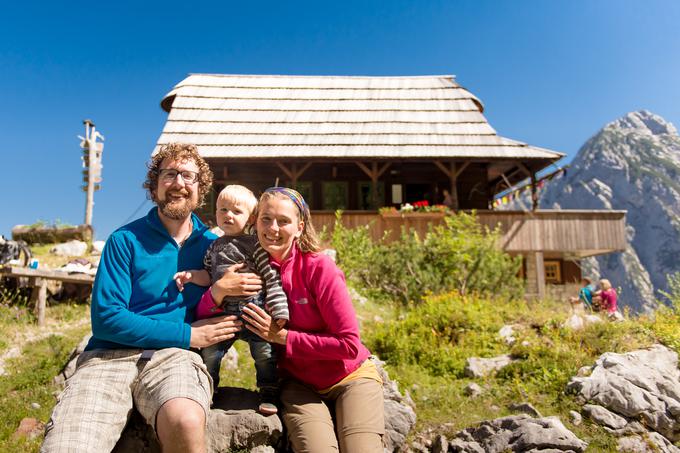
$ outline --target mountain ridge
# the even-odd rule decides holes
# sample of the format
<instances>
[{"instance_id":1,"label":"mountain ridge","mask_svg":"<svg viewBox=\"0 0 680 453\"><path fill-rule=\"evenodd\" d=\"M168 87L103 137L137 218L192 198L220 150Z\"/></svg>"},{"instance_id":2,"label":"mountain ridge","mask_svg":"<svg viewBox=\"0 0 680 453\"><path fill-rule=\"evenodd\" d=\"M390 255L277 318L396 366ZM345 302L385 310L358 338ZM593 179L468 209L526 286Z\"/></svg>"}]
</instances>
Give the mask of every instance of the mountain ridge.
<instances>
[{"instance_id":1,"label":"mountain ridge","mask_svg":"<svg viewBox=\"0 0 680 453\"><path fill-rule=\"evenodd\" d=\"M647 110L639 110L625 115L607 124L585 142L572 162L568 175L549 184L541 195L539 206L545 209L591 209L626 210L626 235L628 243L625 251L582 260L583 271L585 275L610 279L615 287L621 287L621 303L639 313L656 309L658 290L667 290L666 275L680 271L680 137L675 127L661 117Z\"/></svg>"}]
</instances>

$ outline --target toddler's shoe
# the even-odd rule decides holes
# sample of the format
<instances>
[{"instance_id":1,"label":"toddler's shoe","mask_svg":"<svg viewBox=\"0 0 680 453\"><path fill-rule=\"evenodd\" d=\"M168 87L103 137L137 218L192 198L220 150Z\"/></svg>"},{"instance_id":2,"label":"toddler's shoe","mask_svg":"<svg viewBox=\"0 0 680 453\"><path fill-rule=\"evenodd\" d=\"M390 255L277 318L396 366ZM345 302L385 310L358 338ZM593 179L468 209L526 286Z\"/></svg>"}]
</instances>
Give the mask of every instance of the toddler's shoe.
<instances>
[{"instance_id":1,"label":"toddler's shoe","mask_svg":"<svg viewBox=\"0 0 680 453\"><path fill-rule=\"evenodd\" d=\"M258 407L258 412L263 415L267 416L276 414L278 411L276 404L277 399L275 394L270 392L260 392L260 403Z\"/></svg>"}]
</instances>

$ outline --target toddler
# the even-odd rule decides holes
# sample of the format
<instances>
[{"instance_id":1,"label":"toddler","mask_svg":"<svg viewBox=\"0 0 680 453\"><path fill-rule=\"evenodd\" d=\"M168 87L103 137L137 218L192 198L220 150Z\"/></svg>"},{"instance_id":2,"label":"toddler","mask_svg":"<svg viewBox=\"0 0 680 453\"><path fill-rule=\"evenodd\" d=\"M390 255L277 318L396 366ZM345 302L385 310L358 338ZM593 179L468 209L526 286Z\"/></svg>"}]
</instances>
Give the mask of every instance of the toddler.
<instances>
[{"instance_id":1,"label":"toddler","mask_svg":"<svg viewBox=\"0 0 680 453\"><path fill-rule=\"evenodd\" d=\"M208 249L204 258L204 269L178 272L174 277L179 290L183 290L185 284L192 283L202 286L208 286L219 280L230 266L240 263L246 263L240 272L256 272L262 277L265 288L258 295L249 297L235 296L228 296L214 305L207 306L203 298L196 308L196 319L203 319L222 314L241 316L243 307L251 302L266 309L278 325L283 327L289 318L287 298L282 288L279 273L269 265L269 254L261 248L256 235L251 232L256 213L257 199L248 188L238 185L228 185L219 194L216 205L216 217L217 225L225 235L215 240ZM260 391L260 399L259 412L266 415L277 413L276 402L278 390L278 377L276 369L276 359L272 345L246 329L242 329L234 338L202 349L200 353L213 380L214 389L218 390L220 363L225 354L237 339L241 339L249 343L251 354L255 362L257 385Z\"/></svg>"}]
</instances>

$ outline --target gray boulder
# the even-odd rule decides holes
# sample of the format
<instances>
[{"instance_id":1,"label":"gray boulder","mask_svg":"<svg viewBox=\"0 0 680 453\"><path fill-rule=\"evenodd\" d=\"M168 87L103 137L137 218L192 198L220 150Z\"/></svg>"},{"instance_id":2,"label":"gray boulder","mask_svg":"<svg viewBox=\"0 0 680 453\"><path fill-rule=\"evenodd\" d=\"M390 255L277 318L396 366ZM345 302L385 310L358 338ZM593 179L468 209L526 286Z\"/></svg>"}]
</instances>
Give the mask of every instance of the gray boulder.
<instances>
[{"instance_id":1,"label":"gray boulder","mask_svg":"<svg viewBox=\"0 0 680 453\"><path fill-rule=\"evenodd\" d=\"M644 425L674 442L680 440L680 372L677 367L679 358L675 352L661 345L656 345L648 349L635 351L623 354L605 353L597 360L590 376L573 377L568 385L568 389L574 392L587 402L594 403L625 419L633 419L642 421ZM613 427L609 423L619 426L621 420L616 421L611 417L606 417L607 422L602 421L605 426ZM603 412L597 408L598 413Z\"/></svg>"},{"instance_id":2,"label":"gray boulder","mask_svg":"<svg viewBox=\"0 0 680 453\"><path fill-rule=\"evenodd\" d=\"M208 452L227 452L235 450L247 450L252 453L270 453L276 451L286 451L286 441L283 435L283 425L280 418L276 415L265 417L256 412L260 400L257 393L246 389L229 387L221 387L219 392L214 396L213 406L208 417ZM407 391L403 396L396 382L391 380L383 367L383 363L375 357L371 357L377 368L383 381L385 421L385 430L384 443L386 452L398 451L405 443L406 438L415 425L416 420L415 405ZM133 413L114 450L118 453L156 453L161 451L153 431L134 409ZM75 371L78 357L90 340L88 334L72 352L68 364L54 379L55 384L62 385Z\"/></svg>"},{"instance_id":3,"label":"gray boulder","mask_svg":"<svg viewBox=\"0 0 680 453\"><path fill-rule=\"evenodd\" d=\"M624 453L680 453L680 449L676 447L667 439L659 434L654 432L644 434L644 436L639 435L624 437L618 439L617 446L617 450Z\"/></svg>"},{"instance_id":4,"label":"gray boulder","mask_svg":"<svg viewBox=\"0 0 680 453\"><path fill-rule=\"evenodd\" d=\"M386 452L398 451L405 443L406 438L415 425L416 421L415 404L406 390L403 396L398 387L397 382L390 379L383 367L383 363L374 356L370 359L375 363L383 381L384 406L385 420L385 434L383 440Z\"/></svg>"},{"instance_id":5,"label":"gray boulder","mask_svg":"<svg viewBox=\"0 0 680 453\"><path fill-rule=\"evenodd\" d=\"M482 358L474 357L468 358L465 367L464 372L467 377L477 378L486 376L505 367L514 361L510 355L507 354L491 358Z\"/></svg>"},{"instance_id":6,"label":"gray boulder","mask_svg":"<svg viewBox=\"0 0 680 453\"><path fill-rule=\"evenodd\" d=\"M629 423L626 419L612 412L601 406L597 405L586 404L583 408L584 413L597 424L616 430L624 428Z\"/></svg>"},{"instance_id":7,"label":"gray boulder","mask_svg":"<svg viewBox=\"0 0 680 453\"><path fill-rule=\"evenodd\" d=\"M566 452L584 452L588 444L577 437L563 425L557 417L535 418L525 415L518 415L485 421L472 428L468 428L458 433L448 443L448 452L502 453L507 451Z\"/></svg>"}]
</instances>

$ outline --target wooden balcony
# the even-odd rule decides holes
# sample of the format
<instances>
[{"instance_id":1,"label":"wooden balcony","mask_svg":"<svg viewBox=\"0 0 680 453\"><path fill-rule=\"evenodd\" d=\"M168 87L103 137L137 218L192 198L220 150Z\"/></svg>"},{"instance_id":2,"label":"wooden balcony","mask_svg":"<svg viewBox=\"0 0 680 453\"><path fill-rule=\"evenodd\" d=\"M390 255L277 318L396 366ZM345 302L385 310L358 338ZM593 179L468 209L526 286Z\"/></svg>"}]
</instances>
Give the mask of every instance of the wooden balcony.
<instances>
[{"instance_id":1,"label":"wooden balcony","mask_svg":"<svg viewBox=\"0 0 680 453\"><path fill-rule=\"evenodd\" d=\"M477 218L480 223L491 228L500 227L502 235L501 246L508 253L526 255L535 252L542 252L547 256L558 256L573 260L585 257L625 250L626 245L625 232L625 211L585 210L539 210L535 211L477 211ZM374 211L347 211L342 214L342 221L345 226L351 228L368 224L373 238L379 240L387 230L389 240L397 239L402 226L416 230L419 234L424 235L430 223L437 224L443 222L444 213L379 214ZM331 232L335 222L335 213L327 211L313 211L311 216L318 231L325 227Z\"/></svg>"}]
</instances>

